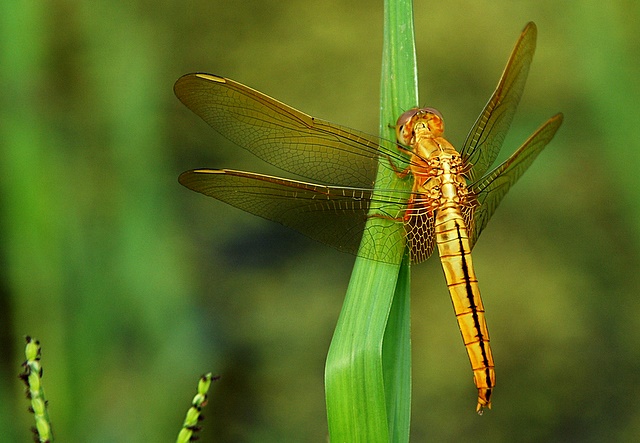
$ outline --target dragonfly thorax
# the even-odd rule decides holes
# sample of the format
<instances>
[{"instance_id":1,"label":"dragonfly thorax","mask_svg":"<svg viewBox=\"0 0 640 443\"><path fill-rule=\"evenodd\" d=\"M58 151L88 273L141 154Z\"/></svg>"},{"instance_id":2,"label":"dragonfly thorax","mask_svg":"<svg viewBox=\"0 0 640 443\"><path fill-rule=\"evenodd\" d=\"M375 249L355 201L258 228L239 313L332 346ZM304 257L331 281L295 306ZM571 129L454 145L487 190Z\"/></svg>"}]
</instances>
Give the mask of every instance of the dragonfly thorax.
<instances>
[{"instance_id":1,"label":"dragonfly thorax","mask_svg":"<svg viewBox=\"0 0 640 443\"><path fill-rule=\"evenodd\" d=\"M422 195L422 199L430 209L434 210L457 205L463 204L467 201L469 193L463 173L463 164L459 155L441 151L437 155L433 155L426 163L426 169L418 168L414 172L414 192Z\"/></svg>"}]
</instances>

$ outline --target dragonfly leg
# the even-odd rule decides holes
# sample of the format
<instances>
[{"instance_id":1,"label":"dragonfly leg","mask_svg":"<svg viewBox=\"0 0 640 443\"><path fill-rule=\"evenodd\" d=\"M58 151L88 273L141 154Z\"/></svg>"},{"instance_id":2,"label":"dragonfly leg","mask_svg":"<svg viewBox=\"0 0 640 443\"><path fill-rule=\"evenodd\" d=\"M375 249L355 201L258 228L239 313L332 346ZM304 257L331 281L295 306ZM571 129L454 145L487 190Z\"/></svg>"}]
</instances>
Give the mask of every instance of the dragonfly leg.
<instances>
[{"instance_id":1,"label":"dragonfly leg","mask_svg":"<svg viewBox=\"0 0 640 443\"><path fill-rule=\"evenodd\" d=\"M410 166L408 166L403 169L398 168L392 160L390 156L386 154L387 160L388 162L394 172L398 178L403 179L404 179L408 176L411 171L411 170ZM398 149L402 152L404 152L409 154L412 152L400 146L398 146Z\"/></svg>"}]
</instances>

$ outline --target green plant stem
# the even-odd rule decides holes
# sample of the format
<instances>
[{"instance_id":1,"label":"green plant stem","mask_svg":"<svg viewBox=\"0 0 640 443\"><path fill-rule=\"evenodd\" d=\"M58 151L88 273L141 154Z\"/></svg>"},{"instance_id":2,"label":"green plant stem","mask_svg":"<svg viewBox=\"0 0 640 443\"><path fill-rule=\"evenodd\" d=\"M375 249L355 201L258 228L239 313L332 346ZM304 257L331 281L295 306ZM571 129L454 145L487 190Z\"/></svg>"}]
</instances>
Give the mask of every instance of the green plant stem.
<instances>
[{"instance_id":1,"label":"green plant stem","mask_svg":"<svg viewBox=\"0 0 640 443\"><path fill-rule=\"evenodd\" d=\"M201 411L206 405L208 401L208 392L212 382L218 379L220 377L213 377L211 373L207 373L199 379L197 393L193 399L192 404L187 413L182 428L179 433L176 442L179 443L186 443L197 440L198 438L196 434L200 429L199 423L202 419Z\"/></svg>"},{"instance_id":2,"label":"green plant stem","mask_svg":"<svg viewBox=\"0 0 640 443\"><path fill-rule=\"evenodd\" d=\"M23 365L24 371L20 377L25 383L27 387L27 396L30 400L31 404L30 410L33 412L35 421L35 439L40 442L53 442L53 434L47 408L47 402L42 385L42 367L40 363L41 349L39 342L28 336L26 338L27 344L25 348L25 353L26 359Z\"/></svg>"}]
</instances>

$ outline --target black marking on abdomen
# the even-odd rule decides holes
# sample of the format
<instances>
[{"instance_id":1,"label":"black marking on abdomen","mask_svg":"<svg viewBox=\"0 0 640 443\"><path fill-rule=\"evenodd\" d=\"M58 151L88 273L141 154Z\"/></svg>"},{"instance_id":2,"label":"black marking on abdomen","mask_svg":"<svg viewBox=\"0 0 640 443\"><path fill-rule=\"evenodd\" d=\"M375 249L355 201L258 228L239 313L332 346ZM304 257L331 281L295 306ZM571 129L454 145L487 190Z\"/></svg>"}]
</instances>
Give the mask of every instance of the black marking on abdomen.
<instances>
[{"instance_id":1,"label":"black marking on abdomen","mask_svg":"<svg viewBox=\"0 0 640 443\"><path fill-rule=\"evenodd\" d=\"M456 227L461 254L461 262L468 301L472 312L472 316L477 336L479 340L479 345L481 349L483 364L485 368L486 383L488 387L492 387L487 352L485 346L485 341L481 329L477 306L475 304L472 287L472 282L466 258L467 253L465 251L460 230L460 226L457 220L454 222Z\"/></svg>"}]
</instances>

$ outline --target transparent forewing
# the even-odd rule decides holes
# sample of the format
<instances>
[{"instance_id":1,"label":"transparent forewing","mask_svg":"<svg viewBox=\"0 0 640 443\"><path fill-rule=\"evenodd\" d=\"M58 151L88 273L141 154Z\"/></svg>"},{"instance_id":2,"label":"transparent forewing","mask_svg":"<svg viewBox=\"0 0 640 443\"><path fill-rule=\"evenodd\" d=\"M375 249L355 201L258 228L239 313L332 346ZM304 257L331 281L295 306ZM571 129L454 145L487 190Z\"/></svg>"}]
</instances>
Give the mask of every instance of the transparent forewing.
<instances>
[{"instance_id":1,"label":"transparent forewing","mask_svg":"<svg viewBox=\"0 0 640 443\"><path fill-rule=\"evenodd\" d=\"M533 55L535 51L537 30L534 23L530 22L525 27L512 52L496 89L470 131L460 152L465 164L472 166L467 176L471 182L478 180L494 162L499 152L523 92Z\"/></svg>"},{"instance_id":2,"label":"transparent forewing","mask_svg":"<svg viewBox=\"0 0 640 443\"><path fill-rule=\"evenodd\" d=\"M380 140L376 137L311 117L268 96L232 80L208 74L189 74L179 78L174 87L175 94L185 105L222 135L268 162L286 171L320 182L346 186L371 187L375 179L380 153L389 158L402 158L392 142Z\"/></svg>"},{"instance_id":3,"label":"transparent forewing","mask_svg":"<svg viewBox=\"0 0 640 443\"><path fill-rule=\"evenodd\" d=\"M563 121L563 114L557 114L542 125L515 153L476 183L471 185L472 192L477 196L478 206L475 211L472 228L470 235L471 246L472 248L498 206L503 197L529 167L537 156L552 139Z\"/></svg>"},{"instance_id":4,"label":"transparent forewing","mask_svg":"<svg viewBox=\"0 0 640 443\"><path fill-rule=\"evenodd\" d=\"M357 254L371 202L372 189L319 185L265 175L233 170L214 170L202 169L183 173L179 179L181 184L193 190L215 198L250 213L275 221L294 229L311 238L334 247L340 251ZM403 210L402 202L407 199L407 195L388 192L386 197L382 191L382 199L376 199L377 204L384 211L385 206L394 211ZM385 262L384 256L368 257Z\"/></svg>"}]
</instances>

